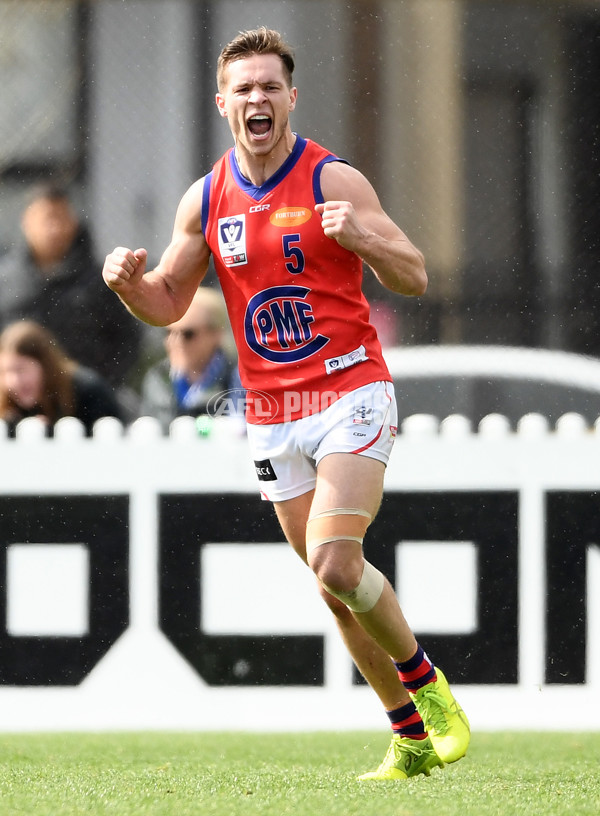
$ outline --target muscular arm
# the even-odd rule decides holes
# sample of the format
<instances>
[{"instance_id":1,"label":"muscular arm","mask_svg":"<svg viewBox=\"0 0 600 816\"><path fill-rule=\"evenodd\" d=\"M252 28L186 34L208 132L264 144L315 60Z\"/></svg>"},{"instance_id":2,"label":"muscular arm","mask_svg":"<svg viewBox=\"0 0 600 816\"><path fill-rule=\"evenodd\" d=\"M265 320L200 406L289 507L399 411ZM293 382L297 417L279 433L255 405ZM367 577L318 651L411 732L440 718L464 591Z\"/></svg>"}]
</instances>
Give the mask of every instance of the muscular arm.
<instances>
[{"instance_id":1,"label":"muscular arm","mask_svg":"<svg viewBox=\"0 0 600 816\"><path fill-rule=\"evenodd\" d=\"M103 277L108 287L116 293L131 313L145 322L157 326L169 325L184 315L195 292L207 271L210 253L201 228L201 210L203 179L192 185L184 195L177 210L171 242L164 252L156 268L149 272L145 272L147 253L143 248L133 251L124 247L118 247L106 257L103 272Z\"/></svg>"},{"instance_id":2,"label":"muscular arm","mask_svg":"<svg viewBox=\"0 0 600 816\"><path fill-rule=\"evenodd\" d=\"M403 295L422 295L427 287L427 277L423 255L383 210L373 187L358 170L339 162L330 162L323 167L321 178L321 186L325 202L315 208L322 216L322 226L326 235L338 241L342 246L359 255L371 268L382 285L390 290Z\"/></svg>"}]
</instances>

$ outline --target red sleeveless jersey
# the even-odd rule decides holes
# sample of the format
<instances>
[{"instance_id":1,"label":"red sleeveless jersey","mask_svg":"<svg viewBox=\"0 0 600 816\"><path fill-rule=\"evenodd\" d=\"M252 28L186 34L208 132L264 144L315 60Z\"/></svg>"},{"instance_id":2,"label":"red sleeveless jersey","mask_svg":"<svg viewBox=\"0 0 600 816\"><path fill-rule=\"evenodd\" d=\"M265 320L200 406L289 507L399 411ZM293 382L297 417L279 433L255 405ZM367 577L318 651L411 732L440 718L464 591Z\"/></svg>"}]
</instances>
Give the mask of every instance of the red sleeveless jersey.
<instances>
[{"instance_id":1,"label":"red sleeveless jersey","mask_svg":"<svg viewBox=\"0 0 600 816\"><path fill-rule=\"evenodd\" d=\"M293 151L276 173L258 188L240 174L233 148L217 161L205 180L202 217L204 234L212 254L227 306L239 357L240 378L247 393L247 421L253 424L286 422L318 412L349 391L376 380L391 380L374 327L369 323L369 306L362 292L362 259L323 234L320 215L314 211L315 203L323 202L319 177L324 163L341 160L312 141L297 136Z\"/></svg>"}]
</instances>

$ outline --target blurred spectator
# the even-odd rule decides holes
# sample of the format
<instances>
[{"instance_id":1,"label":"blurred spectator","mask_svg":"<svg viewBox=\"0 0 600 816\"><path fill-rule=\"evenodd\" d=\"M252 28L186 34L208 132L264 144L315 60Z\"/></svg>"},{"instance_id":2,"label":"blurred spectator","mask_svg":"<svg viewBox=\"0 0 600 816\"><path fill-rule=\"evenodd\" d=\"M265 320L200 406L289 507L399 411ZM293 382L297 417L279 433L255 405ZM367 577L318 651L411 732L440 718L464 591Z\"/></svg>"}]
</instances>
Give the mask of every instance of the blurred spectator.
<instances>
[{"instance_id":1,"label":"blurred spectator","mask_svg":"<svg viewBox=\"0 0 600 816\"><path fill-rule=\"evenodd\" d=\"M158 418L166 431L175 417L185 415L198 416L218 412L219 401L217 397L225 392L232 394L232 400L224 410L222 415L235 416L237 407L242 405L242 391L235 355L227 347L226 336L227 316L223 299L219 292L209 287L202 286L197 291L186 314L178 321L167 327L164 340L167 356L148 370L142 382L141 395L141 414Z\"/></svg>"},{"instance_id":2,"label":"blurred spectator","mask_svg":"<svg viewBox=\"0 0 600 816\"><path fill-rule=\"evenodd\" d=\"M114 297L103 283L89 231L80 221L65 190L56 186L44 185L33 189L22 215L21 224L22 234L10 251L0 258L0 329L17 320L33 320L51 331L67 354L80 363L97 371L115 388L122 387L138 358L142 334L141 324L126 311L114 309Z\"/></svg>"},{"instance_id":3,"label":"blurred spectator","mask_svg":"<svg viewBox=\"0 0 600 816\"><path fill-rule=\"evenodd\" d=\"M94 422L104 416L114 416L123 421L123 413L110 386L99 374L88 368L79 365L64 354L56 340L48 330L32 321L19 321L6 327L0 335L0 418L8 422L10 435L14 435L16 425L26 417L37 416L47 422L50 436L55 422L62 417L74 416L84 424L87 435L91 434Z\"/></svg>"}]
</instances>

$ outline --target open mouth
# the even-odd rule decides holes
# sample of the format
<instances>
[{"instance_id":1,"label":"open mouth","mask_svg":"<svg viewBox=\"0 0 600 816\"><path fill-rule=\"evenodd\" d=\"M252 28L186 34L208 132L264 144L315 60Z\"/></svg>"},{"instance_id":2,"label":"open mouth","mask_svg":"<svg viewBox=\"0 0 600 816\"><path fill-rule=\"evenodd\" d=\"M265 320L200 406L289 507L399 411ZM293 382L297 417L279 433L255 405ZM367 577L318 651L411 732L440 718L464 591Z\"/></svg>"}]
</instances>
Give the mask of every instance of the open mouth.
<instances>
[{"instance_id":1,"label":"open mouth","mask_svg":"<svg viewBox=\"0 0 600 816\"><path fill-rule=\"evenodd\" d=\"M252 116L248 119L247 124L249 130L254 136L259 137L265 136L269 133L272 124L272 120L269 116L261 114Z\"/></svg>"}]
</instances>

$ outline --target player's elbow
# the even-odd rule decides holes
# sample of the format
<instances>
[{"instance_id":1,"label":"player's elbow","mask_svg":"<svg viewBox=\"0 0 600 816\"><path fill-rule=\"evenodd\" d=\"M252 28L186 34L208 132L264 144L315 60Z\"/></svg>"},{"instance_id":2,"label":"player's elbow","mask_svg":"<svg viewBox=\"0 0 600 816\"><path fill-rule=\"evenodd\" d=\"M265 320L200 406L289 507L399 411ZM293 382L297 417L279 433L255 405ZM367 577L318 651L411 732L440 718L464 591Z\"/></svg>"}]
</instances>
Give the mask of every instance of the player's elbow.
<instances>
[{"instance_id":1,"label":"player's elbow","mask_svg":"<svg viewBox=\"0 0 600 816\"><path fill-rule=\"evenodd\" d=\"M389 287L397 293L408 296L420 296L426 293L428 282L428 276L424 265L424 261L417 261L408 269L404 269L402 274L398 275L394 282L395 285Z\"/></svg>"},{"instance_id":2,"label":"player's elbow","mask_svg":"<svg viewBox=\"0 0 600 816\"><path fill-rule=\"evenodd\" d=\"M409 290L406 294L417 296L425 294L428 284L428 278L425 266L425 260L424 256L420 251L415 249L415 256L413 260L411 271L408 277L408 284Z\"/></svg>"},{"instance_id":3,"label":"player's elbow","mask_svg":"<svg viewBox=\"0 0 600 816\"><path fill-rule=\"evenodd\" d=\"M414 296L420 296L424 295L427 289L428 285L428 278L426 273L424 269L423 269L422 273L413 279L411 291L407 293Z\"/></svg>"}]
</instances>

